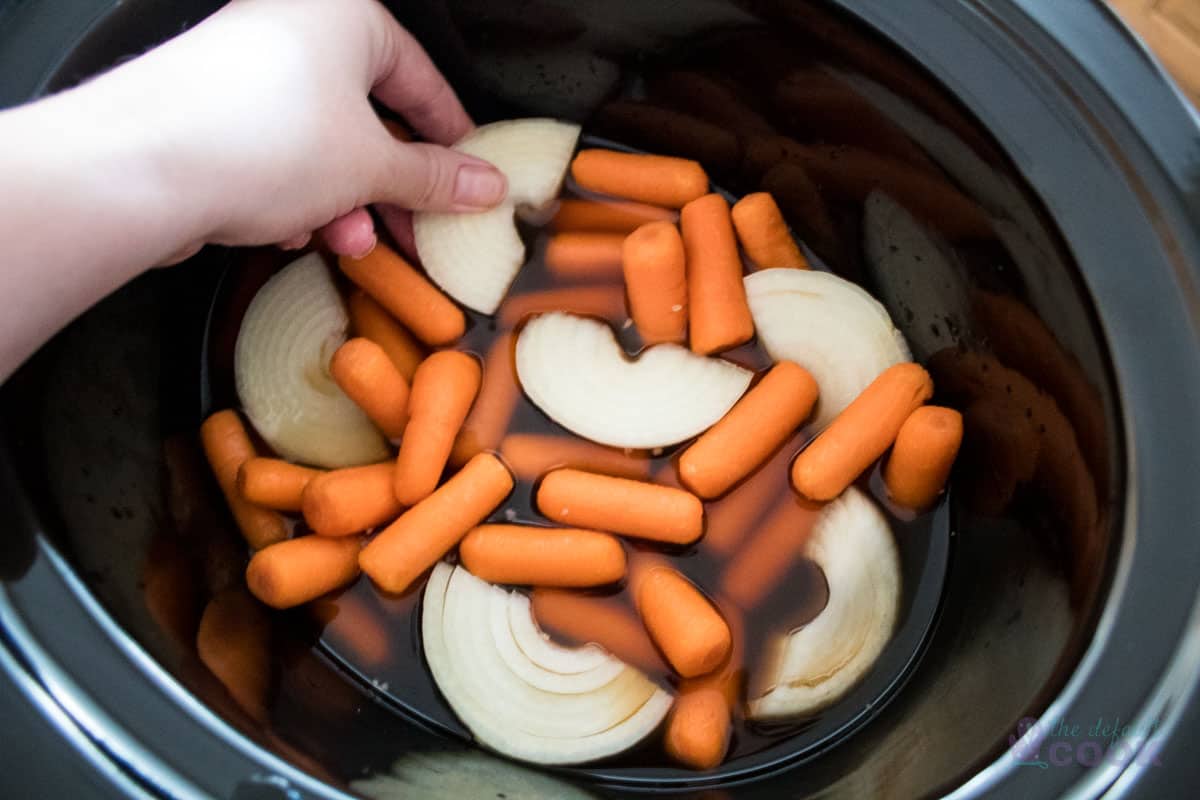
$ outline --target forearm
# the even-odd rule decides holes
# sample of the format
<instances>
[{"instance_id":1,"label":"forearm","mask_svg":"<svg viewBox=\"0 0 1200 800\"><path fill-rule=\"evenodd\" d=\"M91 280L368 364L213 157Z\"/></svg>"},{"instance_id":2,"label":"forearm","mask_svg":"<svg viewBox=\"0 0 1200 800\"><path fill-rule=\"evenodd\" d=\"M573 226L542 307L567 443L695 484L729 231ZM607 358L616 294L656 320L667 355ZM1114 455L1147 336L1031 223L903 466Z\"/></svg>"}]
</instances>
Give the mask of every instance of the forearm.
<instances>
[{"instance_id":1,"label":"forearm","mask_svg":"<svg viewBox=\"0 0 1200 800\"><path fill-rule=\"evenodd\" d=\"M204 219L186 189L159 167L159 134L130 100L119 97L120 88L103 79L29 106L0 113L0 291L6 310L0 317L0 380L6 377L56 331L95 302L147 268L164 262L205 236Z\"/></svg>"}]
</instances>

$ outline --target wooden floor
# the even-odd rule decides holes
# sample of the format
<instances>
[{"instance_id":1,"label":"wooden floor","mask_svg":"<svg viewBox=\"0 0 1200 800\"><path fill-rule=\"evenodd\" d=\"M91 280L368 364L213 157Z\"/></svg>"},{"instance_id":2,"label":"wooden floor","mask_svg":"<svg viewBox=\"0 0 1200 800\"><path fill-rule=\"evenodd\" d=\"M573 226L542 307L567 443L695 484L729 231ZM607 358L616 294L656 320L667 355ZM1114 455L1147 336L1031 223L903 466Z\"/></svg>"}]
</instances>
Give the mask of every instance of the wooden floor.
<instances>
[{"instance_id":1,"label":"wooden floor","mask_svg":"<svg viewBox=\"0 0 1200 800\"><path fill-rule=\"evenodd\" d=\"M1195 105L1200 108L1200 0L1108 0L1148 44Z\"/></svg>"}]
</instances>

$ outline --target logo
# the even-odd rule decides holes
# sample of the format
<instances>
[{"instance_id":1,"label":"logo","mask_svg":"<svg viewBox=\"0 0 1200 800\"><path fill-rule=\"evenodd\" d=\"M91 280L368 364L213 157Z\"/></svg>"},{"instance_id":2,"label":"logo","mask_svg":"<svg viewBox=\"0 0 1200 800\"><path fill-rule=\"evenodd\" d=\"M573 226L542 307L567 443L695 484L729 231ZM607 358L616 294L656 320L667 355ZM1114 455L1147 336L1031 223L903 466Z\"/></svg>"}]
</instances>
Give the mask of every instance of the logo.
<instances>
[{"instance_id":1,"label":"logo","mask_svg":"<svg viewBox=\"0 0 1200 800\"><path fill-rule=\"evenodd\" d=\"M1162 766L1159 757L1162 742L1156 736L1157 722L1139 726L1132 723L1122 723L1120 716L1110 720L1102 716L1089 726L1064 719L1054 720L1040 720L1026 716L1019 722L1015 733L1009 735L1009 754L1019 765L1041 769L1074 765L1093 767L1102 764L1126 766L1131 763L1142 765Z\"/></svg>"}]
</instances>

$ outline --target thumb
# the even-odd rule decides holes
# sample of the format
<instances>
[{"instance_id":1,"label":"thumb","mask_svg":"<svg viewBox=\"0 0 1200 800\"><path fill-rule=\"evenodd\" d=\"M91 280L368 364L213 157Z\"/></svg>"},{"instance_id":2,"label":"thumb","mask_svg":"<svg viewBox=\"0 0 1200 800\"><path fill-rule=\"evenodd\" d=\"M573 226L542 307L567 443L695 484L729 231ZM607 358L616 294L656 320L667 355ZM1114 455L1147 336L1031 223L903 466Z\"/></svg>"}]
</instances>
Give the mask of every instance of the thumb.
<instances>
[{"instance_id":1,"label":"thumb","mask_svg":"<svg viewBox=\"0 0 1200 800\"><path fill-rule=\"evenodd\" d=\"M416 210L449 211L479 211L492 207L503 200L507 191L505 175L489 163L441 146L424 143L401 143L389 138L379 173L379 180L373 200Z\"/></svg>"}]
</instances>

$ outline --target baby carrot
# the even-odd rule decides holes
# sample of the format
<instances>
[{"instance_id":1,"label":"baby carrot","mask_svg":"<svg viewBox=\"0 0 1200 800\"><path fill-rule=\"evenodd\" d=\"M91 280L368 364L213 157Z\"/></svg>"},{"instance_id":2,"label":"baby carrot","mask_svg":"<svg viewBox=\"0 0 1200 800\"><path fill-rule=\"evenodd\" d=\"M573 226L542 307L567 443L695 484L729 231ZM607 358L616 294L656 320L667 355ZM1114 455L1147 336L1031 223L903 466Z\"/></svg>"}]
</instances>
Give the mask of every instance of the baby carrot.
<instances>
[{"instance_id":1,"label":"baby carrot","mask_svg":"<svg viewBox=\"0 0 1200 800\"><path fill-rule=\"evenodd\" d=\"M349 650L352 658L362 665L376 667L386 664L390 656L389 636L378 615L368 608L362 597L347 591L334 598L319 598L309 603L309 611L323 627L321 632L322 638L331 639L337 644Z\"/></svg>"},{"instance_id":2,"label":"baby carrot","mask_svg":"<svg viewBox=\"0 0 1200 800\"><path fill-rule=\"evenodd\" d=\"M463 564L476 576L493 583L572 588L600 586L618 581L624 576L626 567L625 553L619 540L607 534L594 531L569 528L547 528L522 525L486 524L475 527L462 540L459 551Z\"/></svg>"},{"instance_id":3,"label":"baby carrot","mask_svg":"<svg viewBox=\"0 0 1200 800\"><path fill-rule=\"evenodd\" d=\"M681 227L687 265L688 308L690 320L690 345L694 352L705 355L725 350L747 341L755 334L742 279L742 264L735 239L728 204L721 195L713 193L686 204L681 213Z\"/></svg>"},{"instance_id":4,"label":"baby carrot","mask_svg":"<svg viewBox=\"0 0 1200 800\"><path fill-rule=\"evenodd\" d=\"M516 296L505 301L499 312L500 327L511 329L526 317L538 313L557 311L600 317L611 322L619 322L625 320L625 300L623 287L612 285L587 285L539 291Z\"/></svg>"},{"instance_id":5,"label":"baby carrot","mask_svg":"<svg viewBox=\"0 0 1200 800\"><path fill-rule=\"evenodd\" d=\"M463 312L439 290L398 254L383 244L378 244L366 257L356 259L345 256L339 258L339 266L348 278L370 295L428 346L448 345L458 339L465 331L466 321Z\"/></svg>"},{"instance_id":6,"label":"baby carrot","mask_svg":"<svg viewBox=\"0 0 1200 800\"><path fill-rule=\"evenodd\" d=\"M343 536L355 534L390 521L401 513L403 506L394 495L394 461L376 464L335 470L316 477L305 488L302 498L301 509L306 523L315 533L328 536Z\"/></svg>"},{"instance_id":7,"label":"baby carrot","mask_svg":"<svg viewBox=\"0 0 1200 800\"><path fill-rule=\"evenodd\" d=\"M548 632L573 644L581 645L592 643L600 645L621 660L652 674L665 672L667 668L644 628L631 609L612 600L560 589L536 588L531 593L533 614L539 626Z\"/></svg>"},{"instance_id":8,"label":"baby carrot","mask_svg":"<svg viewBox=\"0 0 1200 800\"><path fill-rule=\"evenodd\" d=\"M457 435L450 456L450 464L460 466L481 451L495 449L502 438L520 398L521 391L516 377L515 366L514 335L510 332L499 336L489 349L484 362L480 387L477 399Z\"/></svg>"},{"instance_id":9,"label":"baby carrot","mask_svg":"<svg viewBox=\"0 0 1200 800\"><path fill-rule=\"evenodd\" d=\"M601 280L619 278L622 273L622 245L625 237L617 233L567 232L555 234L550 238L545 251L545 263L548 271L558 278L571 280L588 279L597 279Z\"/></svg>"},{"instance_id":10,"label":"baby carrot","mask_svg":"<svg viewBox=\"0 0 1200 800\"><path fill-rule=\"evenodd\" d=\"M465 534L484 519L507 497L513 486L512 476L500 461L491 453L482 453L472 458L462 469L434 492L406 512L371 541L360 553L359 562L363 570L385 591L399 593L408 588L413 581L458 543Z\"/></svg>"},{"instance_id":11,"label":"baby carrot","mask_svg":"<svg viewBox=\"0 0 1200 800\"><path fill-rule=\"evenodd\" d=\"M539 512L555 522L610 531L624 535L677 544L688 544L699 538L703 530L703 506L694 495L678 489L571 469L557 469L546 475L537 491L536 502Z\"/></svg>"},{"instance_id":12,"label":"baby carrot","mask_svg":"<svg viewBox=\"0 0 1200 800\"><path fill-rule=\"evenodd\" d=\"M649 477L649 458L573 437L531 434L509 434L500 442L499 453L519 480L533 480L557 467L569 467L619 477L644 480Z\"/></svg>"},{"instance_id":13,"label":"baby carrot","mask_svg":"<svg viewBox=\"0 0 1200 800\"><path fill-rule=\"evenodd\" d=\"M370 340L382 347L406 381L410 381L417 367L426 354L420 343L381 306L362 290L356 290L350 294L347 304L352 328L356 335Z\"/></svg>"},{"instance_id":14,"label":"baby carrot","mask_svg":"<svg viewBox=\"0 0 1200 800\"><path fill-rule=\"evenodd\" d=\"M408 421L408 383L382 348L377 344L363 337L355 337L344 343L334 354L330 362L329 371L335 382L366 414L389 439L396 439L401 436Z\"/></svg>"},{"instance_id":15,"label":"baby carrot","mask_svg":"<svg viewBox=\"0 0 1200 800\"><path fill-rule=\"evenodd\" d=\"M736 552L721 577L721 595L730 599L746 610L752 609L775 589L801 554L808 534L815 522L821 505L789 495L783 498L745 545Z\"/></svg>"},{"instance_id":16,"label":"baby carrot","mask_svg":"<svg viewBox=\"0 0 1200 800\"><path fill-rule=\"evenodd\" d=\"M598 149L585 149L577 155L571 165L571 173L577 184L585 189L636 201L671 208L679 208L708 192L708 177L700 163L693 160L653 155L635 154Z\"/></svg>"},{"instance_id":17,"label":"baby carrot","mask_svg":"<svg viewBox=\"0 0 1200 800\"><path fill-rule=\"evenodd\" d=\"M357 537L336 538L310 535L281 542L259 551L252 557L246 571L246 582L249 589L260 601L276 609L286 609L305 603L349 583L359 574L358 559L361 543Z\"/></svg>"},{"instance_id":18,"label":"baby carrot","mask_svg":"<svg viewBox=\"0 0 1200 800\"><path fill-rule=\"evenodd\" d=\"M238 415L232 409L213 413L202 425L200 431L204 451L228 505L243 535L252 548L259 549L287 538L287 530L284 520L278 513L252 504L241 495L237 487L238 470L244 462L256 455L253 445Z\"/></svg>"},{"instance_id":19,"label":"baby carrot","mask_svg":"<svg viewBox=\"0 0 1200 800\"><path fill-rule=\"evenodd\" d=\"M300 511L301 500L304 489L313 478L322 475L323 471L296 465L280 459L259 457L253 457L243 463L237 473L237 487L242 496L249 502L262 507L283 511Z\"/></svg>"},{"instance_id":20,"label":"baby carrot","mask_svg":"<svg viewBox=\"0 0 1200 800\"><path fill-rule=\"evenodd\" d=\"M442 351L432 355L422 363L414 377L410 401L411 419L402 441L396 463L395 494L404 505L412 505L429 495L436 488L448 460L456 438L480 389L481 369L478 361L470 355L456 351Z\"/></svg>"},{"instance_id":21,"label":"baby carrot","mask_svg":"<svg viewBox=\"0 0 1200 800\"><path fill-rule=\"evenodd\" d=\"M560 201L558 209L548 224L552 231L559 232L600 232L628 234L644 223L655 221L675 222L678 216L674 211L657 206L618 200L593 200L568 198Z\"/></svg>"},{"instance_id":22,"label":"baby carrot","mask_svg":"<svg viewBox=\"0 0 1200 800\"><path fill-rule=\"evenodd\" d=\"M722 762L727 751L731 733L731 722L730 707L720 689L709 685L682 686L672 709L664 737L664 748L669 757L685 766L699 770L713 769Z\"/></svg>"},{"instance_id":23,"label":"baby carrot","mask_svg":"<svg viewBox=\"0 0 1200 800\"><path fill-rule=\"evenodd\" d=\"M742 151L738 136L729 129L693 115L644 101L615 100L607 103L596 110L591 119L592 128L603 135L615 140L623 141L649 152L669 151L726 174L740 166Z\"/></svg>"},{"instance_id":24,"label":"baby carrot","mask_svg":"<svg viewBox=\"0 0 1200 800\"><path fill-rule=\"evenodd\" d=\"M892 366L883 372L852 402L833 421L793 462L791 474L793 486L803 495L814 500L825 501L834 499L877 459L882 455L893 442L906 418L932 395L933 387L929 374L918 364L907 362Z\"/></svg>"},{"instance_id":25,"label":"baby carrot","mask_svg":"<svg viewBox=\"0 0 1200 800\"><path fill-rule=\"evenodd\" d=\"M804 368L793 362L781 361L766 374L759 383L741 398L727 414L683 452L679 461L680 477L685 486L702 498L711 499L722 494L764 462L806 419L817 399L818 389L816 382Z\"/></svg>"},{"instance_id":26,"label":"baby carrot","mask_svg":"<svg viewBox=\"0 0 1200 800\"><path fill-rule=\"evenodd\" d=\"M737 548L748 533L769 508L771 504L786 488L788 481L788 464L798 449L800 441L798 435L780 448L774 456L738 486L719 500L710 504L706 510L707 523L705 537L701 545L718 556L727 556Z\"/></svg>"},{"instance_id":27,"label":"baby carrot","mask_svg":"<svg viewBox=\"0 0 1200 800\"><path fill-rule=\"evenodd\" d=\"M885 481L891 498L900 505L915 509L922 509L932 504L944 486L962 441L963 431L962 415L956 410L935 406L925 406L915 410L902 425L885 468Z\"/></svg>"},{"instance_id":28,"label":"baby carrot","mask_svg":"<svg viewBox=\"0 0 1200 800\"><path fill-rule=\"evenodd\" d=\"M683 242L675 225L667 222L653 222L642 226L625 238L623 245L623 268L631 315L643 340L648 344L664 342L682 342L686 339L688 314L688 293Z\"/></svg>"},{"instance_id":29,"label":"baby carrot","mask_svg":"<svg viewBox=\"0 0 1200 800\"><path fill-rule=\"evenodd\" d=\"M636 604L640 615L652 639L678 674L685 678L697 677L715 670L728 657L732 644L730 628L712 604L694 585L678 572L668 567L655 567L639 581L636 591Z\"/></svg>"},{"instance_id":30,"label":"baby carrot","mask_svg":"<svg viewBox=\"0 0 1200 800\"><path fill-rule=\"evenodd\" d=\"M757 192L745 196L734 205L731 215L739 240L752 262L760 269L777 267L807 269L809 264L790 232L777 204L772 196L765 192Z\"/></svg>"},{"instance_id":31,"label":"baby carrot","mask_svg":"<svg viewBox=\"0 0 1200 800\"><path fill-rule=\"evenodd\" d=\"M263 721L266 717L266 702L270 679L270 621L264 608L239 584L223 591L212 598L204 609L196 636L196 648L199 659L225 688L236 703L253 719Z\"/></svg>"}]
</instances>

